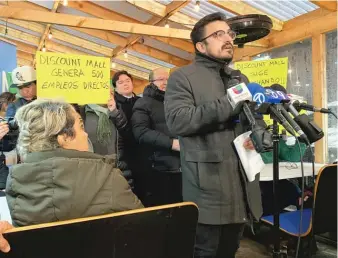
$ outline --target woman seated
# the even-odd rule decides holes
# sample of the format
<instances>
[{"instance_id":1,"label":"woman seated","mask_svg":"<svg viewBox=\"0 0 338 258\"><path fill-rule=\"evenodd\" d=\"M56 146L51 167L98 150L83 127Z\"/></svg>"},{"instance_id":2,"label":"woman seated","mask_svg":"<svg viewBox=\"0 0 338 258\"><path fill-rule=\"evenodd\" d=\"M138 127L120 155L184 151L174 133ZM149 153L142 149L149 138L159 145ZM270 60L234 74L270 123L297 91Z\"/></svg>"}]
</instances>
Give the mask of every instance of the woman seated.
<instances>
[{"instance_id":1,"label":"woman seated","mask_svg":"<svg viewBox=\"0 0 338 258\"><path fill-rule=\"evenodd\" d=\"M81 117L70 104L61 101L45 100L37 100L20 108L15 115L20 131L17 144L17 149L23 163L13 166L9 175L6 189L7 199L14 226L23 226L105 214L113 212L142 208L142 204L131 190L127 182L116 165L115 157L106 157L88 152L88 135L84 130L84 126Z\"/></svg>"}]
</instances>

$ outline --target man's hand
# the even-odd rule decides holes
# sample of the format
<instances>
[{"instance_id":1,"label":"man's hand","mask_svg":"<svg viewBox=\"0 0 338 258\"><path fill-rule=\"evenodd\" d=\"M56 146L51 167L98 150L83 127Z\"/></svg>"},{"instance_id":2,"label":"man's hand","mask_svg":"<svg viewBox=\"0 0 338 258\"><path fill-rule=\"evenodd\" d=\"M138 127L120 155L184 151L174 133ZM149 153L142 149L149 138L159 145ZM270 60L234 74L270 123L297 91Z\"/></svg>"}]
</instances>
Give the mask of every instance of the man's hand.
<instances>
[{"instance_id":1,"label":"man's hand","mask_svg":"<svg viewBox=\"0 0 338 258\"><path fill-rule=\"evenodd\" d=\"M172 146L172 150L176 151L180 151L180 149L179 140L175 139L174 138Z\"/></svg>"},{"instance_id":2,"label":"man's hand","mask_svg":"<svg viewBox=\"0 0 338 258\"><path fill-rule=\"evenodd\" d=\"M250 138L248 138L244 141L243 146L246 150L253 150L255 149L253 144Z\"/></svg>"},{"instance_id":3,"label":"man's hand","mask_svg":"<svg viewBox=\"0 0 338 258\"><path fill-rule=\"evenodd\" d=\"M6 239L3 237L2 233L6 232L8 230L13 228L13 226L6 221L0 221L0 251L6 253L8 253L10 250L10 246Z\"/></svg>"},{"instance_id":4,"label":"man's hand","mask_svg":"<svg viewBox=\"0 0 338 258\"><path fill-rule=\"evenodd\" d=\"M0 141L9 131L9 127L7 123L3 122L1 122L0 125Z\"/></svg>"},{"instance_id":5,"label":"man's hand","mask_svg":"<svg viewBox=\"0 0 338 258\"><path fill-rule=\"evenodd\" d=\"M114 111L116 108L116 103L113 95L108 101L107 105L109 110L110 111Z\"/></svg>"}]
</instances>

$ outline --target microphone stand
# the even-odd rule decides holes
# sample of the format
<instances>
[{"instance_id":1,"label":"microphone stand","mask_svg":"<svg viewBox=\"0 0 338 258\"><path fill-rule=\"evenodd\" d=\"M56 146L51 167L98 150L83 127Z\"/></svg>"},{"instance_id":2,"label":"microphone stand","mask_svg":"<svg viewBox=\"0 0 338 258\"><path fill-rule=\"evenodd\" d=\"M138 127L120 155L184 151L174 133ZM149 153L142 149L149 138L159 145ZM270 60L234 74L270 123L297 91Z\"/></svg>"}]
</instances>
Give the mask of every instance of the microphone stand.
<instances>
[{"instance_id":1,"label":"microphone stand","mask_svg":"<svg viewBox=\"0 0 338 258\"><path fill-rule=\"evenodd\" d=\"M271 117L273 120L273 127L272 132L273 136L273 202L274 208L273 219L274 225L273 223L274 241L273 258L287 257L287 250L281 250L280 243L280 214L278 202L279 190L279 142L282 137L279 133L279 128L277 120L272 116ZM278 112L280 111L280 105L275 105Z\"/></svg>"}]
</instances>

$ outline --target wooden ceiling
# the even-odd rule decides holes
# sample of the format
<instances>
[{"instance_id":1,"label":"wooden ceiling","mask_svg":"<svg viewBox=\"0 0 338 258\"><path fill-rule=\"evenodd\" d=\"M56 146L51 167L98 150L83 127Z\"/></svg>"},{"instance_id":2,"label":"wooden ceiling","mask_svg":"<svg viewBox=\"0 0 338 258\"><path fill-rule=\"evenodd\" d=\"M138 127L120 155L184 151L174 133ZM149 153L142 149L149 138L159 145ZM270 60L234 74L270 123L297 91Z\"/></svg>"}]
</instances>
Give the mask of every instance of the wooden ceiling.
<instances>
[{"instance_id":1,"label":"wooden ceiling","mask_svg":"<svg viewBox=\"0 0 338 258\"><path fill-rule=\"evenodd\" d=\"M145 1L129 0L118 2L133 9L128 16L117 10L109 9L96 2L80 1L69 1L66 8L63 1L51 1L49 8L26 1L8 1L0 0L0 39L11 40L17 47L17 60L19 65L34 65L36 52L45 46L48 51L63 53L93 55L103 56L112 58L112 73L118 70L128 70L135 78L136 93L141 93L148 77L149 71L159 67L173 68L188 64L193 58L194 47L189 39L190 29L198 20L180 11L192 2L188 1L173 1L166 5L160 3L153 0ZM273 31L266 38L248 44L243 48L235 50L235 60L247 60L252 56L272 49L308 38L316 34L328 32L337 28L337 2L331 1L310 1L320 8L285 22L271 16L273 23ZM257 13L266 14L260 10L253 7L241 0L231 1L210 0L209 3L237 15ZM149 18L141 22L139 17L143 14ZM163 27L166 23L170 24L170 28ZM47 38L51 32L52 39ZM124 52L128 50L128 57Z\"/></svg>"}]
</instances>

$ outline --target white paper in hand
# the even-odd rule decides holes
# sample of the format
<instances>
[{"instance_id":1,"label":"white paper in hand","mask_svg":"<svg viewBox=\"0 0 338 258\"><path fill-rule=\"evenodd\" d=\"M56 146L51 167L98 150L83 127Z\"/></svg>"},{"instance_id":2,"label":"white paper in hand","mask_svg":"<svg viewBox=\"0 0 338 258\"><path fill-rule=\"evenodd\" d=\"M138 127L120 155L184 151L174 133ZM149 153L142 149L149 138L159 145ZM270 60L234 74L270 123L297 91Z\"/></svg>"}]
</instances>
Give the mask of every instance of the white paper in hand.
<instances>
[{"instance_id":1,"label":"white paper in hand","mask_svg":"<svg viewBox=\"0 0 338 258\"><path fill-rule=\"evenodd\" d=\"M9 209L7 202L7 200L5 196L1 196L3 197L0 197L0 220L4 220L10 222L8 223L12 224L12 221Z\"/></svg>"},{"instance_id":2,"label":"white paper in hand","mask_svg":"<svg viewBox=\"0 0 338 258\"><path fill-rule=\"evenodd\" d=\"M247 176L249 182L251 182L255 180L255 176L262 171L265 166L265 164L262 159L260 154L255 151L257 150L248 150L243 147L243 145L244 141L248 138L251 133L251 130L240 135L234 140L234 144L238 154L243 167Z\"/></svg>"}]
</instances>

